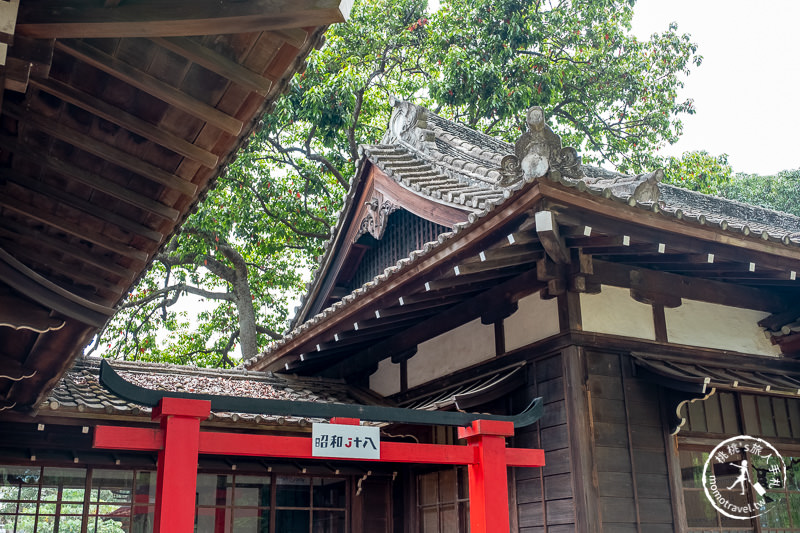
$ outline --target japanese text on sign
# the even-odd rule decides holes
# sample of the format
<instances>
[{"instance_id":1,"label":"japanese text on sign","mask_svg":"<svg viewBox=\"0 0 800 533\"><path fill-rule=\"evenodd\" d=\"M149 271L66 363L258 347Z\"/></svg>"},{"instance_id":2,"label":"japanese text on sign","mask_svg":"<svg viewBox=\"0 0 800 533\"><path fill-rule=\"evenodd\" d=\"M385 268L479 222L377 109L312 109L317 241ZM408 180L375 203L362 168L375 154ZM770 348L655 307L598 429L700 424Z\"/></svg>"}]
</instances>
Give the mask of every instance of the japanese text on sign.
<instances>
[{"instance_id":1,"label":"japanese text on sign","mask_svg":"<svg viewBox=\"0 0 800 533\"><path fill-rule=\"evenodd\" d=\"M314 423L312 427L312 457L336 457L347 458L380 459L380 439L378 427L336 424Z\"/></svg>"}]
</instances>

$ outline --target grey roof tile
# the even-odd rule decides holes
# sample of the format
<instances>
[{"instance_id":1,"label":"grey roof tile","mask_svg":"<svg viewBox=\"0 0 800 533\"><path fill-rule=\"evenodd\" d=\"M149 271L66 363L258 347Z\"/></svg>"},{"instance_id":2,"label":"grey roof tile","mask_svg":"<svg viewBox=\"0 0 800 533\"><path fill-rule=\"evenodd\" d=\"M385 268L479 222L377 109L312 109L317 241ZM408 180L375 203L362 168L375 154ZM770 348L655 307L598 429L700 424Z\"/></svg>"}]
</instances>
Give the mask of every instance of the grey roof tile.
<instances>
[{"instance_id":1,"label":"grey roof tile","mask_svg":"<svg viewBox=\"0 0 800 533\"><path fill-rule=\"evenodd\" d=\"M352 388L340 381L317 378L303 378L292 376L275 376L270 373L250 372L244 369L208 369L176 365L123 361L114 361L113 365L119 374L130 382L150 389L180 392L192 392L245 397L338 403L363 403L359 396L354 396ZM91 357L78 360L73 368L67 372L40 407L51 412L68 413L102 413L114 415L149 417L150 409L127 401L115 396L98 382L100 359ZM263 423L276 417L236 413L215 413L213 418ZM292 423L308 423L305 419L295 418Z\"/></svg>"}]
</instances>

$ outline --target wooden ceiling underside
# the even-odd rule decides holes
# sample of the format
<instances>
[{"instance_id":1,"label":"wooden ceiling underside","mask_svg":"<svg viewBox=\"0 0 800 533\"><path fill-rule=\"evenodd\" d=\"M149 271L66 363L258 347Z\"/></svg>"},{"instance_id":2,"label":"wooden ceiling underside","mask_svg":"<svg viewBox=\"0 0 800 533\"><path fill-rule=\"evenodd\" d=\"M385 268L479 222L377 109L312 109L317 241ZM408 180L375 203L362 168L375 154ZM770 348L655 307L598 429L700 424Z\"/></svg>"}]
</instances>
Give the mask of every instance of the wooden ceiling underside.
<instances>
[{"instance_id":1,"label":"wooden ceiling underside","mask_svg":"<svg viewBox=\"0 0 800 533\"><path fill-rule=\"evenodd\" d=\"M65 319L65 327L41 331L0 324L0 402L29 406L52 384L130 288L235 155L272 101L279 95L312 47L320 44L326 24L342 21L349 8L336 2L294 2L251 0L239 2L173 1L30 1L20 4L15 26L8 23L11 15L0 10L0 49L7 42L7 58L0 70L4 86L0 119L0 254L0 306L28 304L27 315L38 315L40 321ZM16 381L2 378L2 368L16 366L37 370L36 376ZM95 311L95 315L67 312L76 306ZM49 283L66 292L44 287Z\"/></svg>"}]
</instances>

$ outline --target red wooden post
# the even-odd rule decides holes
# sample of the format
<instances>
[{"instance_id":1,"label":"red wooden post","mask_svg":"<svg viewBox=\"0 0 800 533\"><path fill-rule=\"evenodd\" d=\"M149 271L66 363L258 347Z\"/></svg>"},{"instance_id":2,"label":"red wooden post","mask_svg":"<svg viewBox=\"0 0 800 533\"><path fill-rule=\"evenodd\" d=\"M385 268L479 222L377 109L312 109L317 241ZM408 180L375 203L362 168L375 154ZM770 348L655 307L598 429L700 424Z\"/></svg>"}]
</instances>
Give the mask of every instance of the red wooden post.
<instances>
[{"instance_id":1,"label":"red wooden post","mask_svg":"<svg viewBox=\"0 0 800 533\"><path fill-rule=\"evenodd\" d=\"M210 401L169 398L163 398L152 414L152 419L160 422L164 439L163 446L158 455L155 517L154 533L190 533L194 531L195 501L200 433L200 421L210 415Z\"/></svg>"},{"instance_id":2,"label":"red wooden post","mask_svg":"<svg viewBox=\"0 0 800 533\"><path fill-rule=\"evenodd\" d=\"M476 461L468 466L470 510L470 532L475 533L507 533L509 529L509 512L505 437L514 435L513 422L477 420L470 427L458 428L458 437L467 440L469 446L475 449Z\"/></svg>"}]
</instances>

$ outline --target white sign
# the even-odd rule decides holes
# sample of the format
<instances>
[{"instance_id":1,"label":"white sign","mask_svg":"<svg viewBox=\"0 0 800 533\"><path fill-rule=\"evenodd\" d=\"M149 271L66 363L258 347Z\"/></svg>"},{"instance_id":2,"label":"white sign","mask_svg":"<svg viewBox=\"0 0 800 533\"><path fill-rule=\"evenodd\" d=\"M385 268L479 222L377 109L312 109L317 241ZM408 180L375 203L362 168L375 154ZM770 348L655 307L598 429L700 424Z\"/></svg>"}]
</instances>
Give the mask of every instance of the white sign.
<instances>
[{"instance_id":1,"label":"white sign","mask_svg":"<svg viewBox=\"0 0 800 533\"><path fill-rule=\"evenodd\" d=\"M312 456L317 457L347 458L360 459L380 459L380 436L378 427L337 424L313 423L312 428Z\"/></svg>"}]
</instances>

